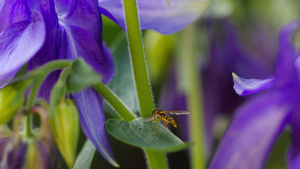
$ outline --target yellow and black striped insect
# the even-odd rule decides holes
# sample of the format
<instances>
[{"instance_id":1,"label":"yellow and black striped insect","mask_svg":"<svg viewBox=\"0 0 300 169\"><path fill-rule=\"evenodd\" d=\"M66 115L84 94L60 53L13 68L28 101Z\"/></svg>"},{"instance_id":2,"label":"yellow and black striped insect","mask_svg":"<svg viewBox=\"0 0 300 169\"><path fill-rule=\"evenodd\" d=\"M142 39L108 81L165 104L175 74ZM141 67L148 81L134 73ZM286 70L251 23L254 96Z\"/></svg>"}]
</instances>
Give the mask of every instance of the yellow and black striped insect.
<instances>
[{"instance_id":1,"label":"yellow and black striped insect","mask_svg":"<svg viewBox=\"0 0 300 169\"><path fill-rule=\"evenodd\" d=\"M156 124L156 129L152 136L154 136L156 133L158 129L157 126L160 121L162 120L165 122L163 123L169 130L168 125L170 122L176 129L177 127L177 125L173 117L169 115L165 114L167 113L170 114L179 115L190 114L189 112L185 111L164 111L160 109L154 109L151 115L145 117L145 121L152 121L152 125L153 127L149 130L152 130L154 128L154 122L158 122Z\"/></svg>"}]
</instances>

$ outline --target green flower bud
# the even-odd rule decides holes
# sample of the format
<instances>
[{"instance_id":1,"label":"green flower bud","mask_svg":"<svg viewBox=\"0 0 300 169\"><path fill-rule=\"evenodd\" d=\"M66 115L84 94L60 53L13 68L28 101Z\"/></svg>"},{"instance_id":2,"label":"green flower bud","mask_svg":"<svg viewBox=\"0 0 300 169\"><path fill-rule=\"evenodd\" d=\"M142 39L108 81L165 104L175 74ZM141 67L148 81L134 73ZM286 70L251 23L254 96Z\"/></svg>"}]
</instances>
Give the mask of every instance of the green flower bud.
<instances>
[{"instance_id":1,"label":"green flower bud","mask_svg":"<svg viewBox=\"0 0 300 169\"><path fill-rule=\"evenodd\" d=\"M62 101L57 105L56 110L51 120L51 126L55 140L56 143L61 153L67 164L70 168L72 167L75 161L77 142L78 144L79 132L80 132L79 127L79 120L77 107L75 105L72 100L68 99Z\"/></svg>"},{"instance_id":2,"label":"green flower bud","mask_svg":"<svg viewBox=\"0 0 300 169\"><path fill-rule=\"evenodd\" d=\"M19 94L17 89L14 87L9 85L4 88L3 87L0 91L0 125L5 123L12 119L13 117L19 109L24 102L24 96L23 94Z\"/></svg>"}]
</instances>

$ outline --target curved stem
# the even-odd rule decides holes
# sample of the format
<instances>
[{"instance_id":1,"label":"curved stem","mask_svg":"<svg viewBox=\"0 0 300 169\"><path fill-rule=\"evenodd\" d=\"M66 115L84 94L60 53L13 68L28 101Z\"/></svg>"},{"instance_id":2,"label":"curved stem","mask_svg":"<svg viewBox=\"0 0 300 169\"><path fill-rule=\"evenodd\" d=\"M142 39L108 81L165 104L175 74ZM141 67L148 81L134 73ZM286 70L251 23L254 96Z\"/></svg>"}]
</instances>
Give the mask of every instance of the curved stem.
<instances>
[{"instance_id":1,"label":"curved stem","mask_svg":"<svg viewBox=\"0 0 300 169\"><path fill-rule=\"evenodd\" d=\"M108 102L116 111L120 116L123 120L130 121L136 118L135 114L131 112L119 98L108 88L102 83L100 82L98 82L93 85L93 86Z\"/></svg>"},{"instance_id":2,"label":"curved stem","mask_svg":"<svg viewBox=\"0 0 300 169\"><path fill-rule=\"evenodd\" d=\"M56 60L58 61L53 61L46 64L28 73L29 74L33 74L37 76L37 77L31 90L26 107L27 113L28 111L25 123L25 135L28 137L32 137L33 135L31 131L32 120L32 116L30 112L30 110L34 103L36 97L41 85L47 76L52 72L56 70L62 69L72 64L72 61L70 60Z\"/></svg>"},{"instance_id":3,"label":"curved stem","mask_svg":"<svg viewBox=\"0 0 300 169\"><path fill-rule=\"evenodd\" d=\"M30 110L33 105L37 94L41 85L45 78L45 76L39 75L35 81L30 93L26 107L27 113L26 121L25 122L25 134L27 137L31 137L34 135L31 133L32 117Z\"/></svg>"}]
</instances>

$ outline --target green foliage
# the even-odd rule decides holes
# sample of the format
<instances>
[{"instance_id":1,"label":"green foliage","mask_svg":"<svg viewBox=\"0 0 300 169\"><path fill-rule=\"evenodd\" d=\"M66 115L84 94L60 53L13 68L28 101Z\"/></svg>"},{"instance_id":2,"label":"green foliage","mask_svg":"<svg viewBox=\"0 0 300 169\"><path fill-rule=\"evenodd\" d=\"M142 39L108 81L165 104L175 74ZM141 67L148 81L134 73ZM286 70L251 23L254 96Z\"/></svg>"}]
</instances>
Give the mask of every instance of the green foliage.
<instances>
[{"instance_id":1,"label":"green foliage","mask_svg":"<svg viewBox=\"0 0 300 169\"><path fill-rule=\"evenodd\" d=\"M72 92L76 92L80 91L89 87L94 83L98 81L99 81L100 77L93 69L93 68L86 63L83 59L79 57L73 62L72 67L72 71L69 76L67 80L67 85L68 91Z\"/></svg>"},{"instance_id":2,"label":"green foliage","mask_svg":"<svg viewBox=\"0 0 300 169\"><path fill-rule=\"evenodd\" d=\"M119 37L114 43L113 47L112 48L112 52L114 56L115 70L115 75L111 82L106 85L120 98L118 99L122 100L129 109L134 112L138 112L140 110L139 109L136 91L133 79L132 71L131 69L128 48L126 42L125 34L123 34L119 36ZM120 118L110 106L105 101L104 108L105 112L119 119Z\"/></svg>"},{"instance_id":3,"label":"green foliage","mask_svg":"<svg viewBox=\"0 0 300 169\"><path fill-rule=\"evenodd\" d=\"M106 123L106 128L109 134L117 139L130 145L147 149L159 151L170 152L181 150L191 145L190 143L184 143L176 136L165 127L159 123L157 127L158 129L157 133L153 136L152 136L155 131L155 127L151 131L152 126L152 122L150 121L145 122L143 118L138 118L131 121L125 121L113 119L109 119Z\"/></svg>"},{"instance_id":4,"label":"green foliage","mask_svg":"<svg viewBox=\"0 0 300 169\"><path fill-rule=\"evenodd\" d=\"M96 149L92 142L91 143L88 139L85 143L83 148L82 149L75 162L73 169L89 169L91 165L92 161L93 160Z\"/></svg>"}]
</instances>

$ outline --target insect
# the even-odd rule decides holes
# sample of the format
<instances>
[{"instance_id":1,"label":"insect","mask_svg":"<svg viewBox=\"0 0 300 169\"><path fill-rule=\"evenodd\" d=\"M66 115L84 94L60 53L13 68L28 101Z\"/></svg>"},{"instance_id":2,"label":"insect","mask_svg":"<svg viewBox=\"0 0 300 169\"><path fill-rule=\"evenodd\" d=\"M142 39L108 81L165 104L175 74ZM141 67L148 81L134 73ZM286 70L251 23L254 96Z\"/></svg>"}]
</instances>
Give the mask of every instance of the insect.
<instances>
[{"instance_id":1,"label":"insect","mask_svg":"<svg viewBox=\"0 0 300 169\"><path fill-rule=\"evenodd\" d=\"M177 127L177 125L173 117L169 115L168 115L165 113L177 115L190 114L189 112L185 111L164 111L160 109L153 109L152 114L148 116L145 117L145 121L152 121L152 125L153 127L149 130L152 130L154 128L154 122L158 122L156 124L156 129L154 133L151 135L153 136L155 135L158 129L157 127L158 123L162 120L164 120L163 126L164 124L169 130L168 125L170 122L176 129Z\"/></svg>"}]
</instances>

